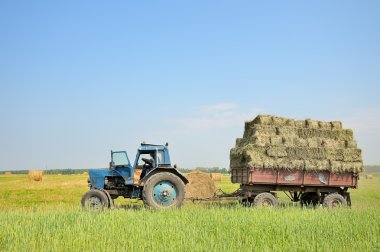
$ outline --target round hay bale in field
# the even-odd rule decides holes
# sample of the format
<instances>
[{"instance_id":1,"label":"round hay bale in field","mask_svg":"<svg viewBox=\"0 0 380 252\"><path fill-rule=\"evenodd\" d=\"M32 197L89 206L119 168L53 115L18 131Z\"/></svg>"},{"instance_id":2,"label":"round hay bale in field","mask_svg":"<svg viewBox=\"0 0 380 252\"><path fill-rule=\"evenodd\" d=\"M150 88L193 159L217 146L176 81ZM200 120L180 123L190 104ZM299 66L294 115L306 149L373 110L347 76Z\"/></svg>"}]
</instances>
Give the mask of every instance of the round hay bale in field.
<instances>
[{"instance_id":1,"label":"round hay bale in field","mask_svg":"<svg viewBox=\"0 0 380 252\"><path fill-rule=\"evenodd\" d=\"M372 179L373 177L373 175L372 174L369 174L365 175L365 178L368 179Z\"/></svg>"},{"instance_id":2,"label":"round hay bale in field","mask_svg":"<svg viewBox=\"0 0 380 252\"><path fill-rule=\"evenodd\" d=\"M211 178L209 174L203 172L197 171L192 171L192 172L185 174L185 176L189 181L189 182L186 186L186 198L209 198L213 197L216 189L215 186L214 182Z\"/></svg>"},{"instance_id":3,"label":"round hay bale in field","mask_svg":"<svg viewBox=\"0 0 380 252\"><path fill-rule=\"evenodd\" d=\"M8 176L11 175L13 175L11 174L13 173L8 171L3 174Z\"/></svg>"},{"instance_id":4,"label":"round hay bale in field","mask_svg":"<svg viewBox=\"0 0 380 252\"><path fill-rule=\"evenodd\" d=\"M213 181L221 181L222 180L222 176L224 176L220 173L211 173L210 176Z\"/></svg>"},{"instance_id":5,"label":"round hay bale in field","mask_svg":"<svg viewBox=\"0 0 380 252\"><path fill-rule=\"evenodd\" d=\"M88 175L88 172L83 172L82 175Z\"/></svg>"},{"instance_id":6,"label":"round hay bale in field","mask_svg":"<svg viewBox=\"0 0 380 252\"><path fill-rule=\"evenodd\" d=\"M29 170L28 175L29 179L35 181L42 181L43 173L43 171L37 170Z\"/></svg>"}]
</instances>

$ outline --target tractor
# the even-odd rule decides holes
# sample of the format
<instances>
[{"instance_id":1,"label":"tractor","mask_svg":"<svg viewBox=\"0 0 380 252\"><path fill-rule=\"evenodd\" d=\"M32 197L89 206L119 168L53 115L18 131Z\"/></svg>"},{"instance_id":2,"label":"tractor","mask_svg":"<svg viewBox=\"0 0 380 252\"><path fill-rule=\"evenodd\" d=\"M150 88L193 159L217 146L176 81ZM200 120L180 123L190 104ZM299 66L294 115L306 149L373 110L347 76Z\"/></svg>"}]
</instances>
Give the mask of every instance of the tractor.
<instances>
[{"instance_id":1,"label":"tractor","mask_svg":"<svg viewBox=\"0 0 380 252\"><path fill-rule=\"evenodd\" d=\"M143 200L144 204L150 208L159 209L180 208L184 202L185 196L185 186L189 181L176 169L176 165L172 166L169 153L168 144L162 145L148 144L143 142L137 151L135 161L132 167L126 151L111 151L111 161L109 164L109 169L93 169L89 170L89 177L88 181L90 190L86 192L82 198L81 203L83 208L88 209L99 210L107 208L112 208L115 206L113 200L120 196L132 199Z\"/></svg>"}]
</instances>

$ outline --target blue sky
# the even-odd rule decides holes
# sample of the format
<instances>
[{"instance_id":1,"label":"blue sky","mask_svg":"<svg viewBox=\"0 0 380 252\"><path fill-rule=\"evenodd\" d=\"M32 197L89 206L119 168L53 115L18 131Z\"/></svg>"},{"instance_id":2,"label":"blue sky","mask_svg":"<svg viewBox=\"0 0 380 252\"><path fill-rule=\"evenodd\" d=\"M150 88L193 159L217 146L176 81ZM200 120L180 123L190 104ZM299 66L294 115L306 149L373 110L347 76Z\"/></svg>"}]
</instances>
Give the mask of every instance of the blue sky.
<instances>
[{"instance_id":1,"label":"blue sky","mask_svg":"<svg viewBox=\"0 0 380 252\"><path fill-rule=\"evenodd\" d=\"M0 170L43 168L78 168L103 167L107 165L110 150L127 150L131 159L135 156L137 146L142 140L158 143L169 142L173 161L181 167L212 166L228 167L229 152L237 137L242 136L245 121L261 113L298 118L313 118L323 120L342 120L345 127L353 128L366 164L380 164L379 146L380 136L380 5L379 1L110 1L13 1L0 2Z\"/></svg>"}]
</instances>

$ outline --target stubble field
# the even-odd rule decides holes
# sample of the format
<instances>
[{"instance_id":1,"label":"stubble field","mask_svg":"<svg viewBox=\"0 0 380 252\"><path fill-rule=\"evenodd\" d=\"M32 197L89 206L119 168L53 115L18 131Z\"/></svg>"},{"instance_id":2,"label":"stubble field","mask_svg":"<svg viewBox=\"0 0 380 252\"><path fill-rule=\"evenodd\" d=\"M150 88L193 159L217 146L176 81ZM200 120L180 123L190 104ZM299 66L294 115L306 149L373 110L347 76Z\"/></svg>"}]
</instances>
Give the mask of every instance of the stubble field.
<instances>
[{"instance_id":1,"label":"stubble field","mask_svg":"<svg viewBox=\"0 0 380 252\"><path fill-rule=\"evenodd\" d=\"M375 173L372 180L362 178L359 182L360 188L352 191L353 208L330 210L322 209L301 209L298 204L291 204L283 194L279 193L281 205L278 209L261 209L244 207L233 201L194 204L187 201L181 210L159 211L145 209L140 201L116 199L117 209L100 212L88 212L80 209L80 198L87 189L87 175L46 175L41 182L32 182L24 175L0 175L0 251L184 251L359 251L380 251L380 174ZM231 184L228 176L224 176L222 182L216 185L229 193L236 189L236 185Z\"/></svg>"}]
</instances>

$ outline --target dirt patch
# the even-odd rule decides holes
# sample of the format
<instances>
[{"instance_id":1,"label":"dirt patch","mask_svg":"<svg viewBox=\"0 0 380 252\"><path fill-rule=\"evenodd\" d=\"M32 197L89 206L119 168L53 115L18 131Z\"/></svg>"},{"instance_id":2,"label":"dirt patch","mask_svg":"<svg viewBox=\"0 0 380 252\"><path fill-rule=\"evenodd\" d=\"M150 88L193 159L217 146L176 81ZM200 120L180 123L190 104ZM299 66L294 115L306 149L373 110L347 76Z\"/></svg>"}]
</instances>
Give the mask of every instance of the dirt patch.
<instances>
[{"instance_id":1,"label":"dirt patch","mask_svg":"<svg viewBox=\"0 0 380 252\"><path fill-rule=\"evenodd\" d=\"M186 178L190 181L189 182L186 186L186 198L209 198L213 197L216 190L214 182L211 178L209 174L198 171L195 171L185 174Z\"/></svg>"}]
</instances>

